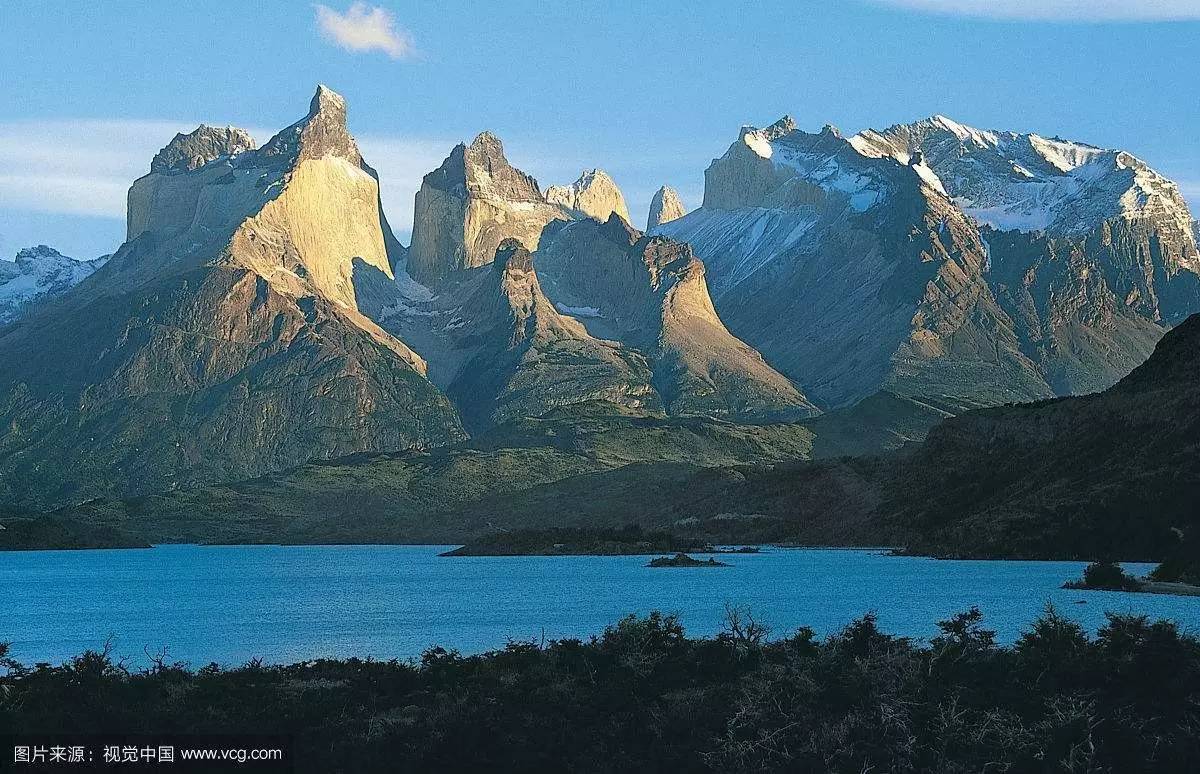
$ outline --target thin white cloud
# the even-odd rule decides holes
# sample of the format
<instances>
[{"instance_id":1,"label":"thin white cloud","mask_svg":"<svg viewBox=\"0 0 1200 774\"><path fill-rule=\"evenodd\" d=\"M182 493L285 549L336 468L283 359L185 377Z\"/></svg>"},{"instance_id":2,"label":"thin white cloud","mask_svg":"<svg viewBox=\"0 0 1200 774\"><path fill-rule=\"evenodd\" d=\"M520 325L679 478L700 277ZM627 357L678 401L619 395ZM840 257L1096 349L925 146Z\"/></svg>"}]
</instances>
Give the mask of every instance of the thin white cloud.
<instances>
[{"instance_id":1,"label":"thin white cloud","mask_svg":"<svg viewBox=\"0 0 1200 774\"><path fill-rule=\"evenodd\" d=\"M878 4L905 8L932 13L996 19L1094 22L1191 20L1200 19L1200 0L873 0Z\"/></svg>"},{"instance_id":2,"label":"thin white cloud","mask_svg":"<svg viewBox=\"0 0 1200 774\"><path fill-rule=\"evenodd\" d=\"M159 120L84 120L80 121L24 121L0 123L0 206L4 209L125 219L126 195L130 182L149 171L152 156L178 132L193 130L198 122Z\"/></svg>"},{"instance_id":3,"label":"thin white cloud","mask_svg":"<svg viewBox=\"0 0 1200 774\"><path fill-rule=\"evenodd\" d=\"M414 50L413 42L408 33L397 25L391 12L379 6L370 6L362 2L354 2L344 14L320 3L315 5L317 25L324 37L336 45L350 52L381 51L396 60L413 55Z\"/></svg>"}]
</instances>

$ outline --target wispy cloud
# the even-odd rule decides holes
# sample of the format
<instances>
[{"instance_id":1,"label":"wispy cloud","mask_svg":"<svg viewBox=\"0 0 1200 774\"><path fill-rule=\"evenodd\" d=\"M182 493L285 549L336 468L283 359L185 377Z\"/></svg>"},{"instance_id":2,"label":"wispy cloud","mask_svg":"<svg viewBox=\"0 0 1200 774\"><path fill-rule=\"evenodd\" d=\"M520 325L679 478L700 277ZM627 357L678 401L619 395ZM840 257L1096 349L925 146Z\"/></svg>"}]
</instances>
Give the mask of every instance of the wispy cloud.
<instances>
[{"instance_id":1,"label":"wispy cloud","mask_svg":"<svg viewBox=\"0 0 1200 774\"><path fill-rule=\"evenodd\" d=\"M1152 21L1200 19L1200 0L874 0L877 4L893 6L934 13L998 19L1072 21Z\"/></svg>"},{"instance_id":2,"label":"wispy cloud","mask_svg":"<svg viewBox=\"0 0 1200 774\"><path fill-rule=\"evenodd\" d=\"M382 7L368 5L362 2L354 2L344 14L320 3L315 5L317 25L324 37L336 45L350 52L362 52L379 51L394 59L401 59L412 55L414 51L413 41L407 31L397 26L393 13Z\"/></svg>"},{"instance_id":3,"label":"wispy cloud","mask_svg":"<svg viewBox=\"0 0 1200 774\"><path fill-rule=\"evenodd\" d=\"M178 132L194 129L197 122L162 120L85 120L81 121L25 121L0 123L0 204L0 208L36 212L106 217L120 220L125 217L125 194L131 182L148 171L152 156Z\"/></svg>"}]
</instances>

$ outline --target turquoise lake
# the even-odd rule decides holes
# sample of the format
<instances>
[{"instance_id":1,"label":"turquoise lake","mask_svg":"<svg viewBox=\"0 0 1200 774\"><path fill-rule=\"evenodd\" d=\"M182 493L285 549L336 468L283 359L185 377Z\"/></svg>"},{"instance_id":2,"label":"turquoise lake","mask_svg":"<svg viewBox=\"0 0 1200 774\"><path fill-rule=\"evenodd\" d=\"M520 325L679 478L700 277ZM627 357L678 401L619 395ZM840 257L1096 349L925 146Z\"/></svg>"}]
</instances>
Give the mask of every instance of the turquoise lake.
<instances>
[{"instance_id":1,"label":"turquoise lake","mask_svg":"<svg viewBox=\"0 0 1200 774\"><path fill-rule=\"evenodd\" d=\"M469 654L503 646L509 639L584 637L597 633L626 613L677 612L691 634L711 634L719 628L725 603L746 604L780 636L806 624L823 636L874 610L886 632L923 639L935 635L937 621L977 604L1004 642L1010 642L1050 603L1094 632L1103 623L1105 610L1177 620L1187 631L1200 632L1200 598L1062 590L1062 582L1080 577L1084 563L953 561L887 556L878 551L768 548L761 553L721 557L733 567L705 569L645 568L648 557L437 557L446 546L170 546L144 550L0 552L0 641L11 641L14 657L25 663L58 662L112 639L114 654L137 666L165 647L171 660L232 665L257 657L274 664L326 657L412 658L434 644ZM1143 575L1150 565L1126 565L1127 569Z\"/></svg>"}]
</instances>

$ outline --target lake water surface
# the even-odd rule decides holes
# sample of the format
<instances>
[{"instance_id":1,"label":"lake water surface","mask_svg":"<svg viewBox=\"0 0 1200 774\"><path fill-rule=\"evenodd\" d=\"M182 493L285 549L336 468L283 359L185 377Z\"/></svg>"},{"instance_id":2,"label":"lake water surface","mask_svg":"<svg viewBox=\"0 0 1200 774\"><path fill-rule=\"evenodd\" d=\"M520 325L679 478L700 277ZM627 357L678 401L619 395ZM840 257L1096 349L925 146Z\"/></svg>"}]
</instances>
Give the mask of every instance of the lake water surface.
<instances>
[{"instance_id":1,"label":"lake water surface","mask_svg":"<svg viewBox=\"0 0 1200 774\"><path fill-rule=\"evenodd\" d=\"M411 658L435 644L472 653L503 646L508 639L583 637L600 632L623 615L658 610L677 613L691 634L711 634L719 627L725 602L748 605L780 635L805 624L826 635L866 612L875 611L885 631L917 638L934 636L937 621L977 604L985 614L985 623L1009 643L1049 602L1094 632L1103 622L1106 609L1174 619L1190 632L1200 631L1200 598L1064 590L1062 582L1080 577L1084 563L955 561L886 556L874 551L767 548L761 553L721 557L734 567L712 569L646 568L647 557L437 557L446 546L177 546L145 550L0 552L0 641L12 641L14 657L25 663L58 662L112 639L115 654L145 665L146 653L168 648L170 658L200 666L213 660L230 666L255 657L280 664L323 657ZM1125 565L1141 575L1150 565Z\"/></svg>"}]
</instances>

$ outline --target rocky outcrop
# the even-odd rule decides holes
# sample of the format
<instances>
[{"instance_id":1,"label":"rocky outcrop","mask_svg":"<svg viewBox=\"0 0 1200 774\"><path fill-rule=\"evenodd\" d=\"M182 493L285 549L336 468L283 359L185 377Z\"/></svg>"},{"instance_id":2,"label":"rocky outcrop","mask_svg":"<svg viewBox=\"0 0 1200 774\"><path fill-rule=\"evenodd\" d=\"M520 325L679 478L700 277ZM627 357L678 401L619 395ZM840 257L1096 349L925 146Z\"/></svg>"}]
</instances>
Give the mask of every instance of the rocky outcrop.
<instances>
[{"instance_id":1,"label":"rocky outcrop","mask_svg":"<svg viewBox=\"0 0 1200 774\"><path fill-rule=\"evenodd\" d=\"M614 342L596 339L576 320L559 312L542 291L530 252L514 239L507 239L498 249L494 263L459 312L467 322L457 347L475 350L446 390L461 410L470 428L481 429L518 417L538 417L557 407L592 402L649 410L660 410L659 398L651 384L651 372L645 357Z\"/></svg>"},{"instance_id":2,"label":"rocky outcrop","mask_svg":"<svg viewBox=\"0 0 1200 774\"><path fill-rule=\"evenodd\" d=\"M505 157L502 142L492 134L484 131L469 145L457 145L438 169L425 176L415 198L413 234L407 269L413 278L428 285L435 285L460 271L486 265L492 261L500 243L510 237L535 250L543 227L553 219L572 217L563 207L547 202L535 179L510 165Z\"/></svg>"},{"instance_id":3,"label":"rocky outcrop","mask_svg":"<svg viewBox=\"0 0 1200 774\"><path fill-rule=\"evenodd\" d=\"M464 437L451 403L423 376L425 361L358 311L352 275L361 272L390 276L386 225L379 208L378 185L345 127L345 101L321 87L305 119L284 130L261 149L221 154L193 169L166 167L137 180L130 192L130 238L87 283L86 292L73 292L44 305L0 333L0 356L15 365L0 375L0 416L9 430L0 441L0 489L6 501L47 506L106 494L129 495L205 482L244 478L298 464L363 451L428 448Z\"/></svg>"},{"instance_id":4,"label":"rocky outcrop","mask_svg":"<svg viewBox=\"0 0 1200 774\"><path fill-rule=\"evenodd\" d=\"M590 218L603 222L615 213L627 222L631 222L628 210L622 193L610 176L602 170L594 169L583 172L577 180L568 186L551 186L546 193L546 197L549 202L560 206L577 218Z\"/></svg>"},{"instance_id":5,"label":"rocky outcrop","mask_svg":"<svg viewBox=\"0 0 1200 774\"><path fill-rule=\"evenodd\" d=\"M357 316L354 286L355 268L392 277L389 243L395 242L380 206L378 182L374 170L366 165L346 127L346 106L343 98L323 86L318 88L305 118L281 131L259 150L234 156L223 152L211 162L181 175L177 170L155 171L135 181L129 192L128 240L146 236L158 241L179 239L190 233L200 253L223 249L222 241L232 238L236 242L241 263L281 285L292 285L294 293L303 293L299 286L307 283ZM141 259L138 271L158 270Z\"/></svg>"},{"instance_id":6,"label":"rocky outcrop","mask_svg":"<svg viewBox=\"0 0 1200 774\"><path fill-rule=\"evenodd\" d=\"M691 244L706 263L717 310L735 334L752 345L818 400L837 407L884 389L956 409L1104 389L1145 358L1166 327L1200 305L1193 238L1184 226L1191 218L1173 186L1128 155L1063 141L981 132L941 119L845 139L832 126L810 135L785 118L765 130L743 127L736 142L707 169L704 207L655 230ZM1013 216L1036 218L1040 228L1013 229ZM790 331L821 332L798 337Z\"/></svg>"},{"instance_id":7,"label":"rocky outcrop","mask_svg":"<svg viewBox=\"0 0 1200 774\"><path fill-rule=\"evenodd\" d=\"M787 169L772 162L773 142L795 131L797 126L791 116L785 116L763 130L748 126L741 127L738 141L732 144L724 156L714 161L705 171L705 190L702 206L714 209L731 209L765 204L764 199L779 187L784 180L794 176Z\"/></svg>"},{"instance_id":8,"label":"rocky outcrop","mask_svg":"<svg viewBox=\"0 0 1200 774\"><path fill-rule=\"evenodd\" d=\"M679 218L686 214L686 210L676 191L668 186L662 186L653 196L649 207L646 230L650 231L658 226Z\"/></svg>"},{"instance_id":9,"label":"rocky outcrop","mask_svg":"<svg viewBox=\"0 0 1200 774\"><path fill-rule=\"evenodd\" d=\"M203 124L188 134L179 133L152 159L151 172L184 172L193 170L219 158L232 156L256 148L255 141L245 130L232 127L213 127Z\"/></svg>"},{"instance_id":10,"label":"rocky outcrop","mask_svg":"<svg viewBox=\"0 0 1200 774\"><path fill-rule=\"evenodd\" d=\"M90 276L108 260L109 255L89 261L81 261L67 257L45 244L20 250L13 261L0 261L0 324L8 323L28 313L39 305L63 294Z\"/></svg>"},{"instance_id":11,"label":"rocky outcrop","mask_svg":"<svg viewBox=\"0 0 1200 774\"><path fill-rule=\"evenodd\" d=\"M708 293L703 263L696 259L688 245L662 237L646 237L614 214L606 223L588 220L548 227L535 262L560 310L576 315L594 336L615 339L646 353L654 364L654 382L669 413L748 417L779 416L807 416L819 412L784 376L769 367L760 354L730 333L718 317Z\"/></svg>"}]
</instances>

